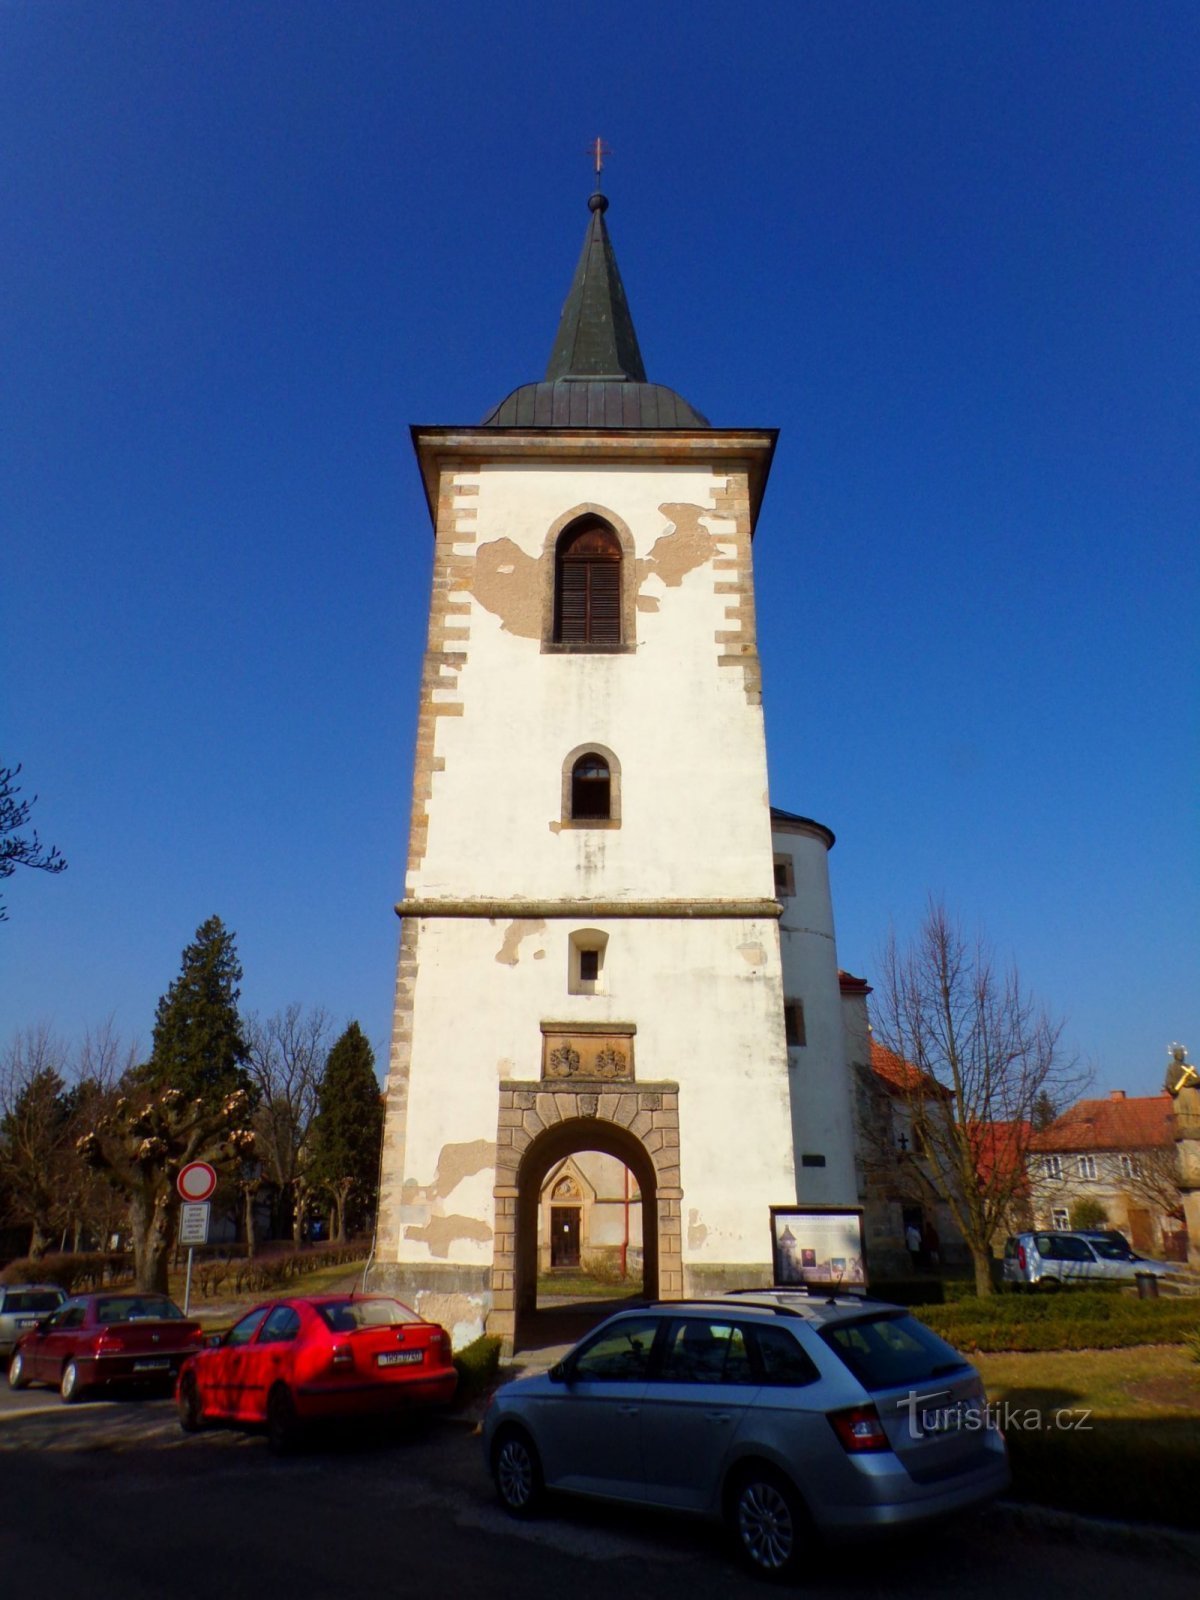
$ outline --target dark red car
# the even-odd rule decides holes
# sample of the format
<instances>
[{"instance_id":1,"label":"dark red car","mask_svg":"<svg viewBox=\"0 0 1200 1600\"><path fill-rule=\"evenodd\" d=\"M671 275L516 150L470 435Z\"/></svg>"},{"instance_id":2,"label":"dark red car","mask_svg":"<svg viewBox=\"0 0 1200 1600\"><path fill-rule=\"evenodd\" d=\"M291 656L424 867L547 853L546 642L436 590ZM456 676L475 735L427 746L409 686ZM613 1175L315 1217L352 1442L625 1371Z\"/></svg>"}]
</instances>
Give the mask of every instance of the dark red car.
<instances>
[{"instance_id":1,"label":"dark red car","mask_svg":"<svg viewBox=\"0 0 1200 1600\"><path fill-rule=\"evenodd\" d=\"M452 1398L457 1382L448 1334L391 1297L341 1294L290 1298L260 1305L240 1319L220 1339L189 1360L181 1370L175 1394L181 1426L191 1433L212 1419L266 1425L269 1442L274 1449L291 1448L308 1422L385 1415L416 1405L442 1404Z\"/></svg>"},{"instance_id":2,"label":"dark red car","mask_svg":"<svg viewBox=\"0 0 1200 1600\"><path fill-rule=\"evenodd\" d=\"M64 1402L77 1402L86 1392L116 1385L157 1386L168 1391L185 1360L202 1346L203 1334L200 1324L187 1319L167 1296L130 1290L117 1290L72 1297L20 1338L9 1365L8 1382L14 1390L36 1381L57 1386Z\"/></svg>"}]
</instances>

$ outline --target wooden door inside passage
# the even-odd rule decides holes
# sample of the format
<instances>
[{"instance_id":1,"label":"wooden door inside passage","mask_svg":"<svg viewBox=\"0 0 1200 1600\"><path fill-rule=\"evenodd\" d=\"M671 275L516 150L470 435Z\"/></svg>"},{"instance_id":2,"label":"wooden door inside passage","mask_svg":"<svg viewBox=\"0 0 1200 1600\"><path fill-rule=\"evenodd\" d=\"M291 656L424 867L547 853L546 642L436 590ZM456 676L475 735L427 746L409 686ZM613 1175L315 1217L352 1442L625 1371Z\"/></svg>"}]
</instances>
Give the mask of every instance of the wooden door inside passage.
<instances>
[{"instance_id":1,"label":"wooden door inside passage","mask_svg":"<svg viewBox=\"0 0 1200 1600\"><path fill-rule=\"evenodd\" d=\"M551 1268L578 1267L580 1263L580 1208L576 1206L552 1206L551 1211Z\"/></svg>"}]
</instances>

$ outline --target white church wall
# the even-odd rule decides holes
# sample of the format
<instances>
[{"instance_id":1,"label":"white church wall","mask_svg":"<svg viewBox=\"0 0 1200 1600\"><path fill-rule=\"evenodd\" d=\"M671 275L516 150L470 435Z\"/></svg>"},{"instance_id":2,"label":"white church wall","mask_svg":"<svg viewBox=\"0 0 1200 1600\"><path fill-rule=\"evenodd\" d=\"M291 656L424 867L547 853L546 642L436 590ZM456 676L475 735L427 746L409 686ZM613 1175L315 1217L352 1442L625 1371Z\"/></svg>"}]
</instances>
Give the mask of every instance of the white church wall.
<instances>
[{"instance_id":1,"label":"white church wall","mask_svg":"<svg viewBox=\"0 0 1200 1600\"><path fill-rule=\"evenodd\" d=\"M478 1266L489 1262L494 1224L492 1197L498 1090L502 1083L541 1088L541 1020L635 1023L633 1046L637 1082L679 1082L684 1266L762 1263L769 1255L769 1205L790 1202L795 1193L787 1074L780 1027L774 1050L764 1039L764 1018L780 1016L781 994L774 924L734 920L682 922L616 919L599 924L609 937L604 995L569 995L564 979L571 922L564 918L526 925L514 939L511 921L457 918L422 922L407 1120L409 1157L398 1219L397 1260Z\"/></svg>"},{"instance_id":2,"label":"white church wall","mask_svg":"<svg viewBox=\"0 0 1200 1600\"><path fill-rule=\"evenodd\" d=\"M784 898L780 932L784 996L803 1005L805 1043L787 1048L791 1090L791 1119L796 1152L797 1199L801 1204L854 1206L858 1201L853 1105L836 950L828 862L831 839L824 828L799 822L776 822L773 831L774 852L791 858L794 892ZM823 1157L824 1165L810 1164Z\"/></svg>"}]
</instances>

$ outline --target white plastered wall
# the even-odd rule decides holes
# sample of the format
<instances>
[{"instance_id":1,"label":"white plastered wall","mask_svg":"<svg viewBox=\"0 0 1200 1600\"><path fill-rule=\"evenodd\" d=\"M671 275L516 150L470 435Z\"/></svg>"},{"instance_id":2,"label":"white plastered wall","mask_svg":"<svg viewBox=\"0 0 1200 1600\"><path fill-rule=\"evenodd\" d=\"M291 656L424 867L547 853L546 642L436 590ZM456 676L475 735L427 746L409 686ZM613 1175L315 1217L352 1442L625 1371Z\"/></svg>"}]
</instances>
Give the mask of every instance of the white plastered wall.
<instances>
[{"instance_id":1,"label":"white plastered wall","mask_svg":"<svg viewBox=\"0 0 1200 1600\"><path fill-rule=\"evenodd\" d=\"M785 998L803 1003L807 1043L787 1050L791 1092L791 1115L796 1153L797 1198L801 1204L854 1206L858 1202L852 1086L847 1054L843 1009L839 981L828 865L828 843L821 829L784 825L773 832L774 851L791 856L795 893L784 899L780 933ZM825 1157L825 1166L804 1166L804 1154Z\"/></svg>"}]
</instances>

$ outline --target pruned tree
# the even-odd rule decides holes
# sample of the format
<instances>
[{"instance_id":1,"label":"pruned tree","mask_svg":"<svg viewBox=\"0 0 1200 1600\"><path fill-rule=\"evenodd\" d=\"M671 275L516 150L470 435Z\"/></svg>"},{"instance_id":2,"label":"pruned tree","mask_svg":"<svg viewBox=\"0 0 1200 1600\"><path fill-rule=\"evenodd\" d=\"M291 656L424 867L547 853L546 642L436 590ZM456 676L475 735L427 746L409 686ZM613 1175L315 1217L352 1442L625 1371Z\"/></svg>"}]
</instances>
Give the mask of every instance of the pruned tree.
<instances>
[{"instance_id":1,"label":"pruned tree","mask_svg":"<svg viewBox=\"0 0 1200 1600\"><path fill-rule=\"evenodd\" d=\"M207 1160L227 1172L254 1151L250 1096L238 1088L217 1105L199 1096L189 1100L181 1090L171 1087L122 1095L78 1143L79 1154L128 1199L138 1288L166 1293L169 1259L179 1202L175 1181L181 1168L192 1160Z\"/></svg>"},{"instance_id":2,"label":"pruned tree","mask_svg":"<svg viewBox=\"0 0 1200 1600\"><path fill-rule=\"evenodd\" d=\"M330 1051L319 1086L319 1110L313 1124L310 1182L329 1196L333 1209L333 1237L339 1240L347 1238L348 1226L359 1212L375 1205L383 1129L383 1104L372 1049L357 1022L351 1022Z\"/></svg>"},{"instance_id":3,"label":"pruned tree","mask_svg":"<svg viewBox=\"0 0 1200 1600\"><path fill-rule=\"evenodd\" d=\"M59 875L68 865L57 847L43 847L35 829L24 833L36 795L26 800L19 799L20 787L16 780L22 769L20 764L13 767L0 765L0 880L8 878L21 866ZM7 912L0 898L0 921L7 921Z\"/></svg>"},{"instance_id":4,"label":"pruned tree","mask_svg":"<svg viewBox=\"0 0 1200 1600\"><path fill-rule=\"evenodd\" d=\"M329 1017L319 1006L306 1011L295 1002L263 1022L253 1015L246 1023L247 1068L259 1097L254 1120L257 1154L262 1174L291 1209L291 1227L295 1243L301 1242L304 1211L309 1191L308 1170L311 1130L318 1108L318 1090L328 1049Z\"/></svg>"},{"instance_id":5,"label":"pruned tree","mask_svg":"<svg viewBox=\"0 0 1200 1600\"><path fill-rule=\"evenodd\" d=\"M65 1050L45 1025L18 1032L5 1052L0 1068L0 1178L6 1192L10 1220L30 1229L29 1256L38 1259L51 1247L64 1215L64 1176L72 1152L73 1130L66 1075L69 1069Z\"/></svg>"},{"instance_id":6,"label":"pruned tree","mask_svg":"<svg viewBox=\"0 0 1200 1600\"><path fill-rule=\"evenodd\" d=\"M876 986L875 1025L882 1042L915 1069L901 1090L922 1157L911 1161L913 1174L930 1200L943 1202L950 1209L973 1259L977 1294L991 1294L991 1241L1028 1190L1027 1161L1036 1116L1046 1097L1059 1104L1076 1099L1087 1079L1062 1049L1062 1022L1051 1017L1026 991L1014 966L1001 971L984 939L969 941L943 905L931 899L921 929L905 948L891 935L882 958L882 979Z\"/></svg>"},{"instance_id":7,"label":"pruned tree","mask_svg":"<svg viewBox=\"0 0 1200 1600\"><path fill-rule=\"evenodd\" d=\"M149 1062L136 1075L148 1090L178 1089L188 1101L199 1099L215 1110L237 1090L250 1091L252 1086L244 1066L247 1053L237 1006L243 974L232 935L215 915L204 922L182 954L180 973L158 1003Z\"/></svg>"}]
</instances>

